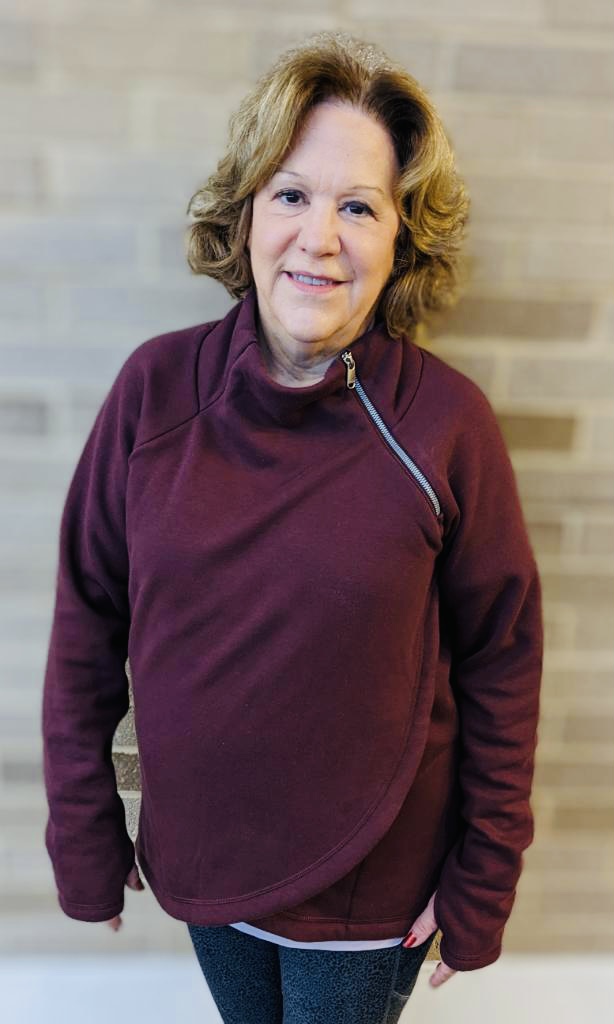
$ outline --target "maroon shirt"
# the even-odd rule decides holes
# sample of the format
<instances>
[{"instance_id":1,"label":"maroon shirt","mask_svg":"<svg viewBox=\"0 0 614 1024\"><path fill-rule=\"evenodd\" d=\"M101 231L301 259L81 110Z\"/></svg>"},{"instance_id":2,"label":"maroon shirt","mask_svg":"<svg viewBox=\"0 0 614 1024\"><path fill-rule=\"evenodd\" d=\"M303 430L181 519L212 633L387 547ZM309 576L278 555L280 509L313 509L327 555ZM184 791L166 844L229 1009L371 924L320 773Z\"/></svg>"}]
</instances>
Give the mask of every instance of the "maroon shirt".
<instances>
[{"instance_id":1,"label":"maroon shirt","mask_svg":"<svg viewBox=\"0 0 614 1024\"><path fill-rule=\"evenodd\" d=\"M181 921L213 925L244 921L296 940L384 938L405 934L436 888L442 959L457 971L478 968L497 960L534 821L530 806L542 660L541 584L522 514L513 469L492 408L477 384L407 338L393 341L380 320L349 346L359 384L351 389L342 352L332 360L322 381L299 389L278 384L266 372L257 335L257 302L254 288L223 319L149 338L127 356L96 418L68 489L60 527L57 589L42 704L45 781L50 811L45 837L64 913L83 921L105 921L123 910L125 878L135 859L111 758L112 735L129 706L125 659L130 659L143 794L135 856L162 909Z\"/></svg>"}]
</instances>

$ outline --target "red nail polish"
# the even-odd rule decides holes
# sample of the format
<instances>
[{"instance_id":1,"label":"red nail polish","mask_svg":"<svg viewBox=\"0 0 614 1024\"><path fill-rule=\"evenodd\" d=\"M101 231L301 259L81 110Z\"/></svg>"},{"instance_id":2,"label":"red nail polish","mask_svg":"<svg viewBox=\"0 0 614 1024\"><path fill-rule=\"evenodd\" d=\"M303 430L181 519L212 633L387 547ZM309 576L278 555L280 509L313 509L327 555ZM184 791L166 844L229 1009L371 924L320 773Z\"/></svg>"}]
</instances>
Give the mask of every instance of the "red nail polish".
<instances>
[{"instance_id":1,"label":"red nail polish","mask_svg":"<svg viewBox=\"0 0 614 1024\"><path fill-rule=\"evenodd\" d=\"M403 946L407 948L412 946L416 940L416 936L410 931L409 935L403 943Z\"/></svg>"}]
</instances>

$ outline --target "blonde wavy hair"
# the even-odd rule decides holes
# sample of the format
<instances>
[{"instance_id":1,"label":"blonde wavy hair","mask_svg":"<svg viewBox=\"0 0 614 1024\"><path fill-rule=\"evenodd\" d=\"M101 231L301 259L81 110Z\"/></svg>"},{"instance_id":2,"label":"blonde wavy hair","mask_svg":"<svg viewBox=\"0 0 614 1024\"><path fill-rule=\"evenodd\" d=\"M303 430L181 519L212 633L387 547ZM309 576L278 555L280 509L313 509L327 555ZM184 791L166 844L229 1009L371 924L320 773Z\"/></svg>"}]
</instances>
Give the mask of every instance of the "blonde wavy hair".
<instances>
[{"instance_id":1,"label":"blonde wavy hair","mask_svg":"<svg viewBox=\"0 0 614 1024\"><path fill-rule=\"evenodd\" d=\"M295 145L309 112L321 101L333 99L345 101L373 117L388 130L401 168L393 193L401 221L395 241L393 269L379 297L375 314L384 319L389 333L394 338L413 333L416 325L457 302L463 281L462 247L469 206L467 191L456 170L452 148L436 110L419 83L379 48L344 32L328 31L309 36L304 42L284 52L260 79L229 119L229 144L215 171L191 197L186 211L193 220L187 234L187 261L193 272L219 280L233 298L241 299L254 282L246 245L250 227L253 194L268 182Z\"/></svg>"}]
</instances>

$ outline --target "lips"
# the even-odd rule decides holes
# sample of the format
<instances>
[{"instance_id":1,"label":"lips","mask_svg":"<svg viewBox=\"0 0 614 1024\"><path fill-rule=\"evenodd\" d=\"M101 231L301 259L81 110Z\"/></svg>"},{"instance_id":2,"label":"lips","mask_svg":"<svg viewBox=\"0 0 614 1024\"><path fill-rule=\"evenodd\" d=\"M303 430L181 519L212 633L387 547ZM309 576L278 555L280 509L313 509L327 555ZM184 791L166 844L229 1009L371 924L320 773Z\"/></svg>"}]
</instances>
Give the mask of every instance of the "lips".
<instances>
[{"instance_id":1,"label":"lips","mask_svg":"<svg viewBox=\"0 0 614 1024\"><path fill-rule=\"evenodd\" d=\"M286 271L287 275L294 277L298 275L304 276L337 284L345 283L341 279L337 279L333 277L303 270L299 270L295 271Z\"/></svg>"}]
</instances>

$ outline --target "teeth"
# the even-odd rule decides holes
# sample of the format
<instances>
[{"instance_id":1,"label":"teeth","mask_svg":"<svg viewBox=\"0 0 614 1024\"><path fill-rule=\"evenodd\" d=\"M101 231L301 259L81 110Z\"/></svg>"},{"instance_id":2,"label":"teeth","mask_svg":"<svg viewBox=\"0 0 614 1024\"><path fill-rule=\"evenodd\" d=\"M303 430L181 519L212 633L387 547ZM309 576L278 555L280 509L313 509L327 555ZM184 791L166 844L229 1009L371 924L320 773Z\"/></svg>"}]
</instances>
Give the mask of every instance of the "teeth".
<instances>
[{"instance_id":1,"label":"teeth","mask_svg":"<svg viewBox=\"0 0 614 1024\"><path fill-rule=\"evenodd\" d=\"M297 274L292 274L293 278L300 281L313 285L323 285L336 283L330 279L316 278L305 275Z\"/></svg>"}]
</instances>

